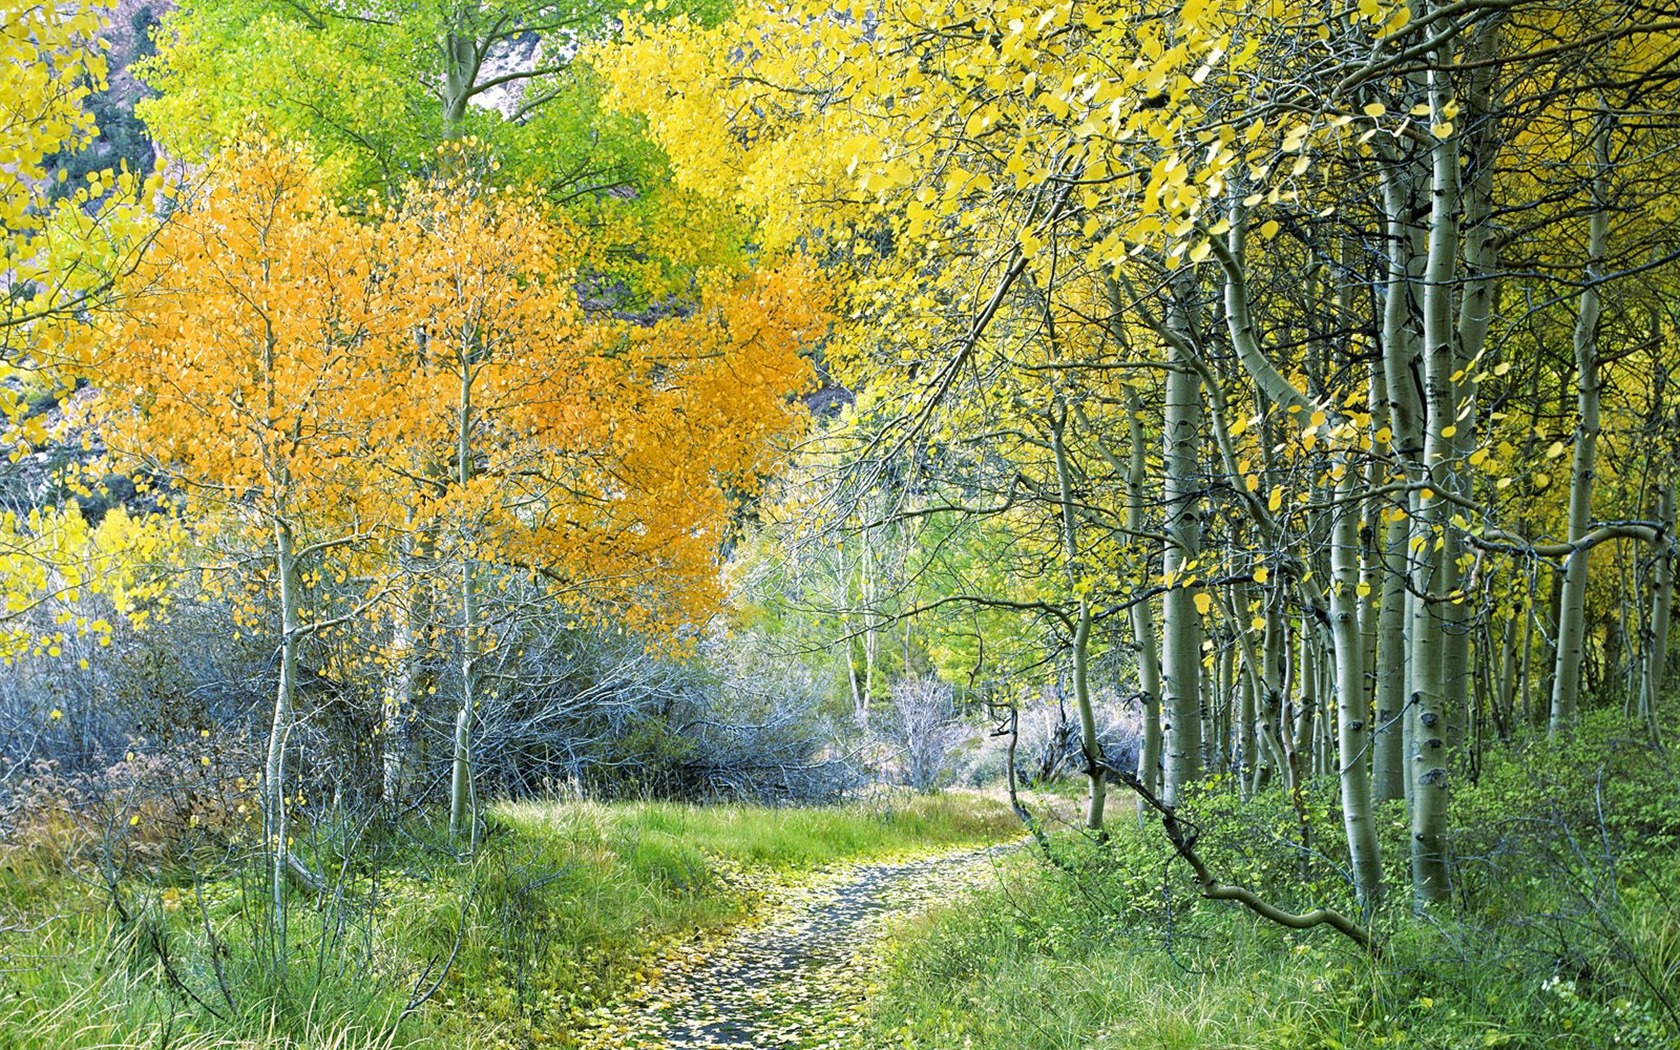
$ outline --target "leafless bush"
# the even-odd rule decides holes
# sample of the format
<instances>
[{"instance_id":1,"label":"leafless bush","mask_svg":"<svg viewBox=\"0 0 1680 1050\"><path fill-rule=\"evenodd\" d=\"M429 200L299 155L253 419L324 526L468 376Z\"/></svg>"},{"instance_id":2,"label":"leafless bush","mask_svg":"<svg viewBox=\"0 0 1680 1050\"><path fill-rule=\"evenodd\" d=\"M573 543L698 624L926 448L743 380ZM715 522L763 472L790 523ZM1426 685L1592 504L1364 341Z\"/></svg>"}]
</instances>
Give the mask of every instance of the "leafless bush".
<instances>
[{"instance_id":1,"label":"leafless bush","mask_svg":"<svg viewBox=\"0 0 1680 1050\"><path fill-rule=\"evenodd\" d=\"M719 637L698 640L691 654L677 656L650 646L647 640L599 631L550 634L544 642L503 647L512 656L495 674L497 684L481 710L476 776L489 792L517 797L563 789L596 796L724 797L775 800L830 798L851 788L859 779L855 765L835 747L836 731L822 707L826 690L808 671L794 664L754 659Z\"/></svg>"},{"instance_id":2,"label":"leafless bush","mask_svg":"<svg viewBox=\"0 0 1680 1050\"><path fill-rule=\"evenodd\" d=\"M207 843L226 840L254 827L260 818L255 797L256 781L250 752L240 736L216 733L164 749L149 749L145 741L134 741L131 750L102 768L65 771L57 761L38 759L21 768L0 759L0 826L6 829L0 840L0 858L25 854L56 868L70 868L90 859L121 870L156 869Z\"/></svg>"},{"instance_id":3,"label":"leafless bush","mask_svg":"<svg viewBox=\"0 0 1680 1050\"><path fill-rule=\"evenodd\" d=\"M1050 684L1018 700L1016 760L1019 780L1028 784L1047 782L1083 771L1082 735L1073 703L1057 685ZM1118 769L1134 769L1141 746L1142 722L1140 706L1107 690L1098 690L1093 698L1099 741L1108 766ZM957 776L964 782L978 787L1004 779L1006 739L988 735L964 762Z\"/></svg>"},{"instance_id":4,"label":"leafless bush","mask_svg":"<svg viewBox=\"0 0 1680 1050\"><path fill-rule=\"evenodd\" d=\"M954 778L953 762L963 745L973 740L974 730L960 719L956 710L953 689L947 684L932 676L898 681L893 687L891 707L878 722L881 733L898 751L903 780L918 791L933 790Z\"/></svg>"}]
</instances>

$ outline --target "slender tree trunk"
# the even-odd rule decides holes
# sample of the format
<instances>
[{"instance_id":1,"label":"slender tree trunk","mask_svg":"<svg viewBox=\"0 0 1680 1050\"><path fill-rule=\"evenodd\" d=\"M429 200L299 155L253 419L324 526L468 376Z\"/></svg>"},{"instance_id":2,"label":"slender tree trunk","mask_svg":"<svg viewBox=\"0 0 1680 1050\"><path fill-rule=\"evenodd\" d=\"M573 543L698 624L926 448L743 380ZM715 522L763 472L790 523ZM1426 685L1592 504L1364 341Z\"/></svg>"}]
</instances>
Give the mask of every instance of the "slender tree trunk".
<instances>
[{"instance_id":1,"label":"slender tree trunk","mask_svg":"<svg viewBox=\"0 0 1680 1050\"><path fill-rule=\"evenodd\" d=\"M462 603L462 629L460 663L461 695L454 728L450 807L450 833L458 837L465 828L470 832L470 846L476 847L476 831L475 792L472 780L472 731L477 702L478 594L477 566L469 555L463 561L461 568Z\"/></svg>"},{"instance_id":2,"label":"slender tree trunk","mask_svg":"<svg viewBox=\"0 0 1680 1050\"><path fill-rule=\"evenodd\" d=\"M271 902L275 941L275 967L282 974L288 965L286 887L290 833L286 775L286 752L294 722L301 597L295 554L295 542L291 527L283 518L275 522L275 566L281 589L281 638L279 675L265 765L264 790L266 833L271 855Z\"/></svg>"},{"instance_id":3,"label":"slender tree trunk","mask_svg":"<svg viewBox=\"0 0 1680 1050\"><path fill-rule=\"evenodd\" d=\"M1250 793L1258 793L1266 787L1275 773L1282 773L1293 791L1293 780L1288 749L1284 743L1280 729L1283 724L1287 683L1286 663L1288 651L1287 638L1280 609L1281 602L1276 594L1268 594L1266 602L1267 613L1263 644L1264 659L1258 716L1255 723L1256 734L1261 741L1260 754L1271 760L1256 763Z\"/></svg>"},{"instance_id":4,"label":"slender tree trunk","mask_svg":"<svg viewBox=\"0 0 1680 1050\"><path fill-rule=\"evenodd\" d=\"M443 133L446 139L455 138L460 134L478 72L478 61L476 40L455 28L446 34L444 44L444 70L442 99Z\"/></svg>"},{"instance_id":5,"label":"slender tree trunk","mask_svg":"<svg viewBox=\"0 0 1680 1050\"><path fill-rule=\"evenodd\" d=\"M1668 646L1674 591L1674 531L1676 519L1676 483L1672 476L1660 489L1658 514L1663 530L1656 559L1649 632L1639 703L1639 715L1652 742L1660 746L1661 740L1658 705L1666 679Z\"/></svg>"},{"instance_id":6,"label":"slender tree trunk","mask_svg":"<svg viewBox=\"0 0 1680 1050\"><path fill-rule=\"evenodd\" d=\"M1161 790L1162 762L1161 668L1159 645L1151 602L1138 602L1131 608L1130 615L1137 655L1139 697L1142 707L1143 739L1139 754L1137 776L1147 788L1158 795ZM1144 507L1147 478L1147 449L1142 419L1142 403L1135 390L1127 386L1126 392L1130 445L1126 476L1127 500L1127 527L1133 537L1141 537L1145 527ZM1137 805L1140 816L1147 810L1147 804L1139 797Z\"/></svg>"},{"instance_id":7,"label":"slender tree trunk","mask_svg":"<svg viewBox=\"0 0 1680 1050\"><path fill-rule=\"evenodd\" d=\"M1390 430L1389 449L1414 478L1422 473L1423 439L1423 407L1418 386L1422 368L1416 304L1428 264L1427 243L1415 217L1423 210L1419 200L1423 174L1411 156L1404 151L1383 169L1382 187L1388 260L1382 316L1384 414ZM1411 586L1418 576L1408 547L1415 529L1421 538L1427 535L1416 519L1417 497L1414 491L1396 507L1387 530L1386 572L1378 636L1377 707L1381 717L1376 776L1380 796L1406 798L1409 807L1415 793L1414 777L1403 772L1415 751L1413 744L1415 667L1411 659L1419 622L1417 597Z\"/></svg>"},{"instance_id":8,"label":"slender tree trunk","mask_svg":"<svg viewBox=\"0 0 1680 1050\"><path fill-rule=\"evenodd\" d=\"M874 607L877 594L875 572L873 543L870 533L867 529L864 534L864 546L861 565L862 572L860 593L863 600L864 631L863 644L864 666L863 693L863 715L862 724L867 725L870 711L878 694L878 678L879 626Z\"/></svg>"},{"instance_id":9,"label":"slender tree trunk","mask_svg":"<svg viewBox=\"0 0 1680 1050\"><path fill-rule=\"evenodd\" d=\"M399 806L404 798L410 729L414 713L417 673L417 649L412 610L406 607L398 611L389 648L390 676L384 692L380 732L382 767L382 799L387 805Z\"/></svg>"},{"instance_id":10,"label":"slender tree trunk","mask_svg":"<svg viewBox=\"0 0 1680 1050\"><path fill-rule=\"evenodd\" d=\"M1461 182L1462 245L1463 263L1456 290L1458 298L1454 368L1447 381L1453 386L1453 418L1440 421L1452 464L1439 479L1454 496L1468 500L1472 496L1468 473L1458 466L1475 450L1479 385L1476 378L1491 322L1498 270L1496 230L1492 218L1496 158L1499 154L1500 134L1491 99L1500 34L1497 20L1480 24L1468 37L1464 58L1478 66L1462 85L1457 123L1466 130L1455 142ZM1462 592L1462 564L1469 550L1463 530L1450 524L1443 530L1442 591L1449 599L1439 607L1442 630L1442 679L1449 751L1457 755L1478 702L1471 662L1470 604Z\"/></svg>"},{"instance_id":11,"label":"slender tree trunk","mask_svg":"<svg viewBox=\"0 0 1680 1050\"><path fill-rule=\"evenodd\" d=\"M1337 748L1343 817L1358 901L1367 915L1382 902L1383 886L1379 847L1371 811L1370 782L1367 772L1367 752L1371 739L1369 711L1365 698L1363 662L1364 646L1358 623L1359 547L1356 490L1357 474L1351 463L1343 463L1338 493L1342 505L1331 542L1332 578L1330 609L1336 669L1337 720Z\"/></svg>"},{"instance_id":12,"label":"slender tree trunk","mask_svg":"<svg viewBox=\"0 0 1680 1050\"><path fill-rule=\"evenodd\" d=\"M394 621L389 651L390 677L384 692L381 723L382 799L389 806L401 805L406 794L412 744L411 735L419 699L419 641L424 629L423 595L430 582L418 577L424 544L414 535L415 517L410 511L406 523L409 528L398 555L399 569L407 582L405 600Z\"/></svg>"},{"instance_id":13,"label":"slender tree trunk","mask_svg":"<svg viewBox=\"0 0 1680 1050\"><path fill-rule=\"evenodd\" d=\"M1610 127L1608 117L1601 112L1595 136L1595 169L1592 186L1594 210L1590 218L1584 285L1581 292L1573 340L1577 375L1577 425L1575 433L1566 535L1571 542L1579 541L1589 530L1600 421L1600 361L1597 335L1600 313L1599 272L1606 254L1608 235L1608 180ZM1585 636L1585 598L1590 550L1583 547L1566 556L1558 618L1556 657L1548 732L1553 736L1566 731L1576 719Z\"/></svg>"},{"instance_id":14,"label":"slender tree trunk","mask_svg":"<svg viewBox=\"0 0 1680 1050\"><path fill-rule=\"evenodd\" d=\"M1050 426L1059 490L1065 564L1070 588L1079 600L1073 644L1073 683L1082 736L1082 748L1089 785L1086 826L1094 831L1102 829L1106 793L1105 758L1102 752L1089 691L1088 650L1091 616L1086 582L1081 579L1077 524L1071 469L1065 441L1068 410L1059 400L1051 409Z\"/></svg>"},{"instance_id":15,"label":"slender tree trunk","mask_svg":"<svg viewBox=\"0 0 1680 1050\"><path fill-rule=\"evenodd\" d=\"M1175 345L1168 374L1164 442L1166 538L1162 573L1174 583L1164 595L1162 645L1164 771L1161 798L1169 805L1177 805L1182 788L1200 777L1201 738L1200 685L1202 626L1194 601L1196 589L1182 585L1186 565L1198 555L1200 528L1198 458L1201 423L1200 383L1184 349ZM1170 310L1181 310L1175 301Z\"/></svg>"},{"instance_id":16,"label":"slender tree trunk","mask_svg":"<svg viewBox=\"0 0 1680 1050\"><path fill-rule=\"evenodd\" d=\"M1439 604L1447 601L1454 574L1444 551L1450 508L1439 489L1447 485L1453 450L1455 354L1452 297L1459 248L1458 221L1459 151L1457 133L1450 133L1433 145L1428 250L1424 287L1424 369L1427 414L1415 536L1422 539L1416 557L1418 606L1413 643L1413 737L1412 874L1415 899L1420 908L1448 900L1450 889L1446 850L1449 792L1448 705L1455 702L1445 695L1446 644ZM1450 128L1452 46L1442 44L1428 77L1432 123Z\"/></svg>"},{"instance_id":17,"label":"slender tree trunk","mask_svg":"<svg viewBox=\"0 0 1680 1050\"><path fill-rule=\"evenodd\" d=\"M1524 643L1519 633L1518 620L1518 610L1513 609L1507 618L1502 630L1500 679L1495 688L1495 699L1499 712L1499 733L1502 741L1508 741L1512 727L1518 720L1515 704L1517 681L1520 669L1519 650Z\"/></svg>"},{"instance_id":18,"label":"slender tree trunk","mask_svg":"<svg viewBox=\"0 0 1680 1050\"><path fill-rule=\"evenodd\" d=\"M1299 684L1292 737L1294 744L1298 771L1305 778L1315 771L1315 739L1319 699L1315 636L1313 624L1304 614L1300 622L1296 680Z\"/></svg>"},{"instance_id":19,"label":"slender tree trunk","mask_svg":"<svg viewBox=\"0 0 1680 1050\"><path fill-rule=\"evenodd\" d=\"M1404 749L1405 736L1407 636L1406 551L1409 529L1406 519L1396 516L1384 528L1384 567L1380 602L1375 680L1376 721L1373 760L1373 778L1377 797L1388 801L1406 797Z\"/></svg>"},{"instance_id":20,"label":"slender tree trunk","mask_svg":"<svg viewBox=\"0 0 1680 1050\"><path fill-rule=\"evenodd\" d=\"M1240 705L1237 730L1237 761L1233 764L1239 783L1246 790L1251 781L1258 759L1256 754L1257 740L1255 729L1257 691L1255 687L1256 677L1253 673L1244 673L1240 678Z\"/></svg>"},{"instance_id":21,"label":"slender tree trunk","mask_svg":"<svg viewBox=\"0 0 1680 1050\"><path fill-rule=\"evenodd\" d=\"M842 616L843 630L847 633L846 648L846 660L848 679L854 707L854 720L857 725L862 726L867 724L868 709L854 654L854 640L850 636L850 616Z\"/></svg>"},{"instance_id":22,"label":"slender tree trunk","mask_svg":"<svg viewBox=\"0 0 1680 1050\"><path fill-rule=\"evenodd\" d=\"M1230 769L1231 746L1230 717L1234 692L1234 659L1233 646L1220 643L1215 666L1215 674L1208 684L1209 695L1204 703L1209 712L1208 724L1205 734L1207 763L1212 772L1222 774Z\"/></svg>"},{"instance_id":23,"label":"slender tree trunk","mask_svg":"<svg viewBox=\"0 0 1680 1050\"><path fill-rule=\"evenodd\" d=\"M462 608L459 669L461 693L454 730L454 744L450 800L450 834L457 838L464 828L469 830L469 846L476 848L476 813L472 804L475 797L472 781L471 736L476 709L477 667L479 624L477 566L468 536L461 536L461 588ZM467 349L462 347L456 482L464 489L472 481L474 471L471 438L474 417L472 392L473 368Z\"/></svg>"}]
</instances>

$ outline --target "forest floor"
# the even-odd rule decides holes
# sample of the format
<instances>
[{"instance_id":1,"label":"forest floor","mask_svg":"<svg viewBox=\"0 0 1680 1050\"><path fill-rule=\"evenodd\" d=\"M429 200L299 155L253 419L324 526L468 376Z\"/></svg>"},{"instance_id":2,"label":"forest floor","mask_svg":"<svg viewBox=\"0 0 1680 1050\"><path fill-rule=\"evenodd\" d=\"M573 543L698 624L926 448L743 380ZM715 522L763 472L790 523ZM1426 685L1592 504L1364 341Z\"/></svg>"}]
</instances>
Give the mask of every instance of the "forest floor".
<instances>
[{"instance_id":1,"label":"forest floor","mask_svg":"<svg viewBox=\"0 0 1680 1050\"><path fill-rule=\"evenodd\" d=\"M52 805L44 819L0 834L0 1048L7 1050L257 1050L524 1050L544 1046L825 1046L858 1024L867 991L863 974L898 944L883 932L965 886L984 889L988 870L1021 834L1016 818L994 792L915 795L892 790L840 805L809 807L551 800L495 804L479 851L468 857L451 847L442 825L419 820L347 839L344 822L318 821L296 840L304 862L338 878L335 893L291 895L289 965L277 975L261 935L266 899L259 854L238 825L192 851L163 820L102 820L97 806Z\"/></svg>"},{"instance_id":2,"label":"forest floor","mask_svg":"<svg viewBox=\"0 0 1680 1050\"><path fill-rule=\"evenodd\" d=\"M630 997L600 1013L582 1045L589 1050L671 1047L712 1048L716 1050L775 1047L821 1050L849 1046L896 926L936 905L947 906L963 895L995 885L998 864L1013 845L953 850L917 859L843 864L775 890L753 921L717 937L678 944L667 952L658 975Z\"/></svg>"}]
</instances>

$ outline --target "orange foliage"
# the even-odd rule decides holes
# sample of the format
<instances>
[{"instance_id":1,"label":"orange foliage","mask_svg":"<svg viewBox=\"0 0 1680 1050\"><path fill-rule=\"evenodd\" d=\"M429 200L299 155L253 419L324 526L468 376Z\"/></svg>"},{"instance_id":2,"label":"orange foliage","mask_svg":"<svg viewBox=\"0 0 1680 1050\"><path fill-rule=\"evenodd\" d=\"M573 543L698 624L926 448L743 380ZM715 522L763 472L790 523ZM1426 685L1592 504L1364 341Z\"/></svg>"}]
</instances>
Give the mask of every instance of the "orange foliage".
<instances>
[{"instance_id":1,"label":"orange foliage","mask_svg":"<svg viewBox=\"0 0 1680 1050\"><path fill-rule=\"evenodd\" d=\"M308 157L299 150L258 144L234 150L220 159L214 179L200 198L183 202L125 286L121 322L96 366L109 400L118 404L112 447L164 467L191 514L231 508L246 525L266 535L276 522L332 527L376 525L382 504L369 493L380 479L365 468L368 432L364 405L357 401L397 325L381 274L376 242L368 230L341 214L323 194Z\"/></svg>"},{"instance_id":2,"label":"orange foliage","mask_svg":"<svg viewBox=\"0 0 1680 1050\"><path fill-rule=\"evenodd\" d=\"M305 153L261 144L225 154L212 189L174 215L127 291L127 312L100 370L111 399L124 405L114 444L165 465L189 501L232 508L259 529L283 519L317 537L356 529L363 535L424 528L441 550L539 573L577 610L652 630L702 618L717 598L716 558L735 496L750 491L802 419L796 395L812 378L803 349L826 330L833 297L813 269L796 260L741 279L716 278L691 312L650 325L584 314L569 261L579 257L581 238L533 199L456 180L413 190L406 204L373 226L353 222L323 196Z\"/></svg>"}]
</instances>

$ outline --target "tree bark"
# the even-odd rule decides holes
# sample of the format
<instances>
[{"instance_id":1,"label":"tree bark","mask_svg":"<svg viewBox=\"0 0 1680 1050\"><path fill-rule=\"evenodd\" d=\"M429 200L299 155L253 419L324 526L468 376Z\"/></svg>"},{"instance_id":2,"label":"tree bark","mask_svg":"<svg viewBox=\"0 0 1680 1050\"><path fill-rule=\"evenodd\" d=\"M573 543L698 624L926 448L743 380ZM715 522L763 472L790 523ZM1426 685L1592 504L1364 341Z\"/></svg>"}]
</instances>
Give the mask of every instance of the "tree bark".
<instances>
[{"instance_id":1,"label":"tree bark","mask_svg":"<svg viewBox=\"0 0 1680 1050\"><path fill-rule=\"evenodd\" d=\"M1138 761L1138 777L1152 792L1160 793L1162 766L1161 662L1152 602L1138 602L1131 609L1131 621L1137 652L1138 683L1143 722L1143 738ZM1133 388L1126 387L1126 402L1129 424L1130 450L1127 473L1127 526L1134 537L1141 536L1145 525L1144 512L1147 459L1141 401ZM1143 812L1145 803L1139 798L1139 813Z\"/></svg>"},{"instance_id":2,"label":"tree bark","mask_svg":"<svg viewBox=\"0 0 1680 1050\"><path fill-rule=\"evenodd\" d=\"M1356 468L1346 460L1340 465L1343 472L1337 491L1342 507L1334 527L1331 545L1332 577L1330 608L1336 669L1337 717L1337 749L1343 818L1358 902L1367 916L1382 903L1383 886L1379 847L1371 811L1370 780L1367 771L1367 753L1372 737L1364 688L1364 644L1359 629L1357 588L1359 583L1360 553Z\"/></svg>"},{"instance_id":3,"label":"tree bark","mask_svg":"<svg viewBox=\"0 0 1680 1050\"><path fill-rule=\"evenodd\" d=\"M1660 746L1662 742L1658 717L1658 702L1666 679L1668 647L1674 590L1674 545L1673 534L1676 517L1676 482L1671 478L1660 489L1658 519L1663 525L1664 531L1656 559L1648 638L1639 701L1639 715L1652 742Z\"/></svg>"},{"instance_id":4,"label":"tree bark","mask_svg":"<svg viewBox=\"0 0 1680 1050\"><path fill-rule=\"evenodd\" d=\"M1171 367L1168 373L1164 441L1164 489L1167 539L1163 560L1163 574L1171 583L1163 598L1162 648L1164 765L1161 797L1169 805L1177 805L1183 788L1201 776L1201 620L1194 603L1195 589L1183 585L1187 564L1195 559L1199 550L1200 515L1199 511L1198 450L1201 428L1200 384L1183 348L1170 348Z\"/></svg>"},{"instance_id":5,"label":"tree bark","mask_svg":"<svg viewBox=\"0 0 1680 1050\"><path fill-rule=\"evenodd\" d=\"M1065 565L1070 588L1077 597L1078 609L1072 647L1074 693L1081 726L1081 744L1089 786L1086 826L1092 830L1102 830L1106 790L1106 764L1099 740L1089 688L1088 655L1091 615L1087 582L1081 579L1077 524L1071 467L1065 441L1068 412L1066 405L1058 397L1050 412L1050 430L1059 490Z\"/></svg>"},{"instance_id":6,"label":"tree bark","mask_svg":"<svg viewBox=\"0 0 1680 1050\"><path fill-rule=\"evenodd\" d=\"M265 764L264 789L266 836L270 850L271 872L271 900L276 969L283 974L288 964L287 932L286 879L290 849L290 835L285 758L295 714L298 644L301 631L299 581L295 558L295 542L290 524L282 517L275 522L275 566L280 585L281 611L281 641L279 674Z\"/></svg>"},{"instance_id":7,"label":"tree bark","mask_svg":"<svg viewBox=\"0 0 1680 1050\"><path fill-rule=\"evenodd\" d=\"M1459 149L1457 133L1449 131L1431 149L1431 198L1423 312L1426 417L1418 509L1414 518L1415 592L1420 595L1414 620L1412 705L1413 731L1412 879L1415 899L1420 909L1448 900L1450 889L1446 850L1449 792L1448 703L1444 682L1446 643L1439 603L1448 602L1454 573L1444 548L1451 509L1441 493L1453 450L1455 353L1452 298L1459 247L1458 222ZM1442 44L1429 75L1429 98L1434 126L1450 128L1452 46Z\"/></svg>"},{"instance_id":8,"label":"tree bark","mask_svg":"<svg viewBox=\"0 0 1680 1050\"><path fill-rule=\"evenodd\" d=\"M1592 183L1593 211L1589 219L1587 258L1573 340L1577 377L1577 415L1567 517L1567 538L1572 544L1586 535L1590 527L1597 444L1600 431L1600 358L1597 334L1601 307L1598 283L1608 241L1608 180L1610 127L1608 115L1599 113L1594 142L1595 169ZM1554 737L1572 727L1577 713L1585 631L1585 599L1590 548L1584 546L1566 556L1558 615L1557 644L1549 720L1549 734Z\"/></svg>"},{"instance_id":9,"label":"tree bark","mask_svg":"<svg viewBox=\"0 0 1680 1050\"><path fill-rule=\"evenodd\" d=\"M464 534L459 539L462 607L459 668L461 694L454 727L449 826L451 837L459 837L464 827L469 830L469 847L476 847L476 818L471 763L471 736L476 707L477 663L479 637L477 568L470 538ZM461 349L460 399L458 410L457 483L464 489L474 479L471 437L474 415L472 391L473 367L467 346Z\"/></svg>"}]
</instances>

